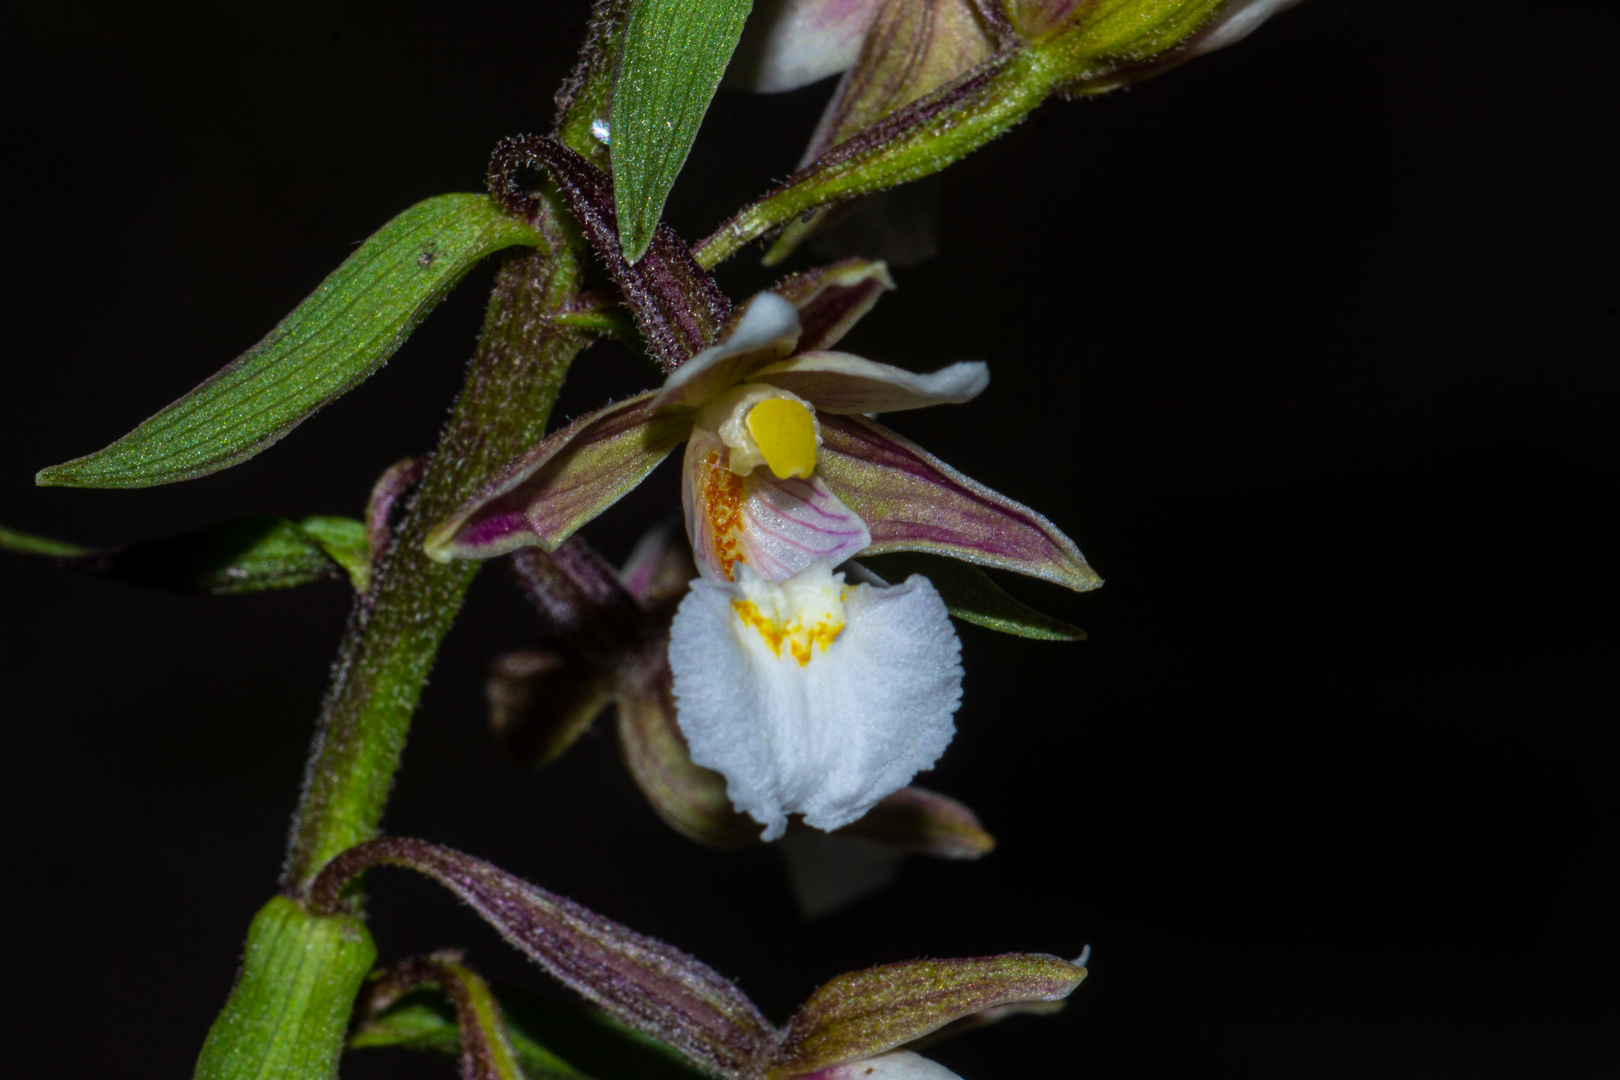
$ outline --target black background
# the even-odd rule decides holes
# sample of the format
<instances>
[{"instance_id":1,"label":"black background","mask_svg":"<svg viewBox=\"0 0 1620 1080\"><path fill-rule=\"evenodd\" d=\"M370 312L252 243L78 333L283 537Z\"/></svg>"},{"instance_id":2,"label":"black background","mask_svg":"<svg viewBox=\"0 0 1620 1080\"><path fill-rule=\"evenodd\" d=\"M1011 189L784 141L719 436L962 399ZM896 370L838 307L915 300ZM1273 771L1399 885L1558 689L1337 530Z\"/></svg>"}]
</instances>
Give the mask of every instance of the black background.
<instances>
[{"instance_id":1,"label":"black background","mask_svg":"<svg viewBox=\"0 0 1620 1080\"><path fill-rule=\"evenodd\" d=\"M710 853L667 831L638 796L604 730L540 775L505 760L485 732L480 675L489 656L530 639L532 621L498 569L481 575L423 700L386 826L469 850L703 957L779 1015L837 971L916 956L1095 949L1091 976L1059 1018L1012 1021L930 1052L971 1080L1011 1077L1609 1077L1620 1063L1613 922L1617 641L1610 508L1615 498L1617 9L1606 1L1310 0L1240 45L1126 93L1047 107L945 177L941 257L912 271L847 342L853 351L916 368L985 357L994 382L979 402L905 416L897 426L970 474L1045 511L1076 538L1109 584L1082 598L1014 582L1022 595L1088 627L1089 643L1059 647L962 629L968 675L958 738L927 783L973 804L1002 845L981 864L908 863L897 886L819 923L797 917L775 852ZM0 23L5 308L0 334L0 522L97 545L153 537L248 512L357 514L379 470L432 444L476 332L488 270L471 278L379 375L251 463L206 480L134 493L34 489L34 470L102 446L250 345L386 218L422 196L477 188L496 138L549 125L549 96L582 32L584 4L13 5ZM6 1056L41 1056L41 1075L184 1076L230 986L248 919L272 892L309 735L349 599L338 584L236 599L158 595L10 559L0 563ZM720 95L668 209L676 228L696 238L793 165L828 89L775 98ZM545 979L436 888L397 872L376 877L371 913L383 960L459 943L486 973L539 988ZM561 409L576 414L651 379L620 351L585 353ZM675 504L669 469L588 531L612 556ZM371 1050L345 1063L351 1077L451 1076L448 1063ZM770 279L745 252L721 277L738 297Z\"/></svg>"}]
</instances>

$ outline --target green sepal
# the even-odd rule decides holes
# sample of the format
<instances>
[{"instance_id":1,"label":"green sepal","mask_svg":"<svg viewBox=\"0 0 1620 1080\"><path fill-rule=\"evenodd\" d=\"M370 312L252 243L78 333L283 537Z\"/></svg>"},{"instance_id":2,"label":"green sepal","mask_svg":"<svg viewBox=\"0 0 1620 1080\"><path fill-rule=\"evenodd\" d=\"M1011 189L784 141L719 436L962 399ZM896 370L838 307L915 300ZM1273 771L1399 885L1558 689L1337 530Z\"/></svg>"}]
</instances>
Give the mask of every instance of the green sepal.
<instances>
[{"instance_id":1,"label":"green sepal","mask_svg":"<svg viewBox=\"0 0 1620 1080\"><path fill-rule=\"evenodd\" d=\"M67 568L166 591L218 594L261 592L293 587L336 577L346 570L357 591L364 591L368 583L371 557L363 523L340 517L311 517L297 523L278 516L261 515L227 521L170 537L115 548L91 549L0 528L0 551L50 558Z\"/></svg>"},{"instance_id":2,"label":"green sepal","mask_svg":"<svg viewBox=\"0 0 1620 1080\"><path fill-rule=\"evenodd\" d=\"M1083 641L1087 635L1080 628L1048 616L1008 594L978 567L953 559L913 551L861 557L859 562L890 584L899 583L912 574L919 574L929 579L945 602L950 614L965 621L1000 632L1037 640L1058 641Z\"/></svg>"},{"instance_id":3,"label":"green sepal","mask_svg":"<svg viewBox=\"0 0 1620 1080\"><path fill-rule=\"evenodd\" d=\"M210 1029L195 1070L195 1080L331 1080L335 1075L356 993L377 956L374 943L362 920L352 915L314 916L286 897L277 896L261 909L251 925L240 976L225 1007Z\"/></svg>"},{"instance_id":4,"label":"green sepal","mask_svg":"<svg viewBox=\"0 0 1620 1080\"><path fill-rule=\"evenodd\" d=\"M510 245L545 246L535 228L505 213L485 195L450 194L423 201L386 223L259 343L190 392L103 450L40 471L35 478L39 485L99 488L136 488L193 479L244 462L286 435L292 428L378 370L429 313L479 260Z\"/></svg>"},{"instance_id":5,"label":"green sepal","mask_svg":"<svg viewBox=\"0 0 1620 1080\"><path fill-rule=\"evenodd\" d=\"M636 0L625 27L612 103L610 133L618 235L626 261L636 263L651 242L669 192L683 166L751 10L753 0Z\"/></svg>"},{"instance_id":6,"label":"green sepal","mask_svg":"<svg viewBox=\"0 0 1620 1080\"><path fill-rule=\"evenodd\" d=\"M594 1010L558 1003L509 987L496 987L494 992L505 1020L506 1032L529 1080L580 1078L587 1075L606 1076L632 1076L645 1080L696 1080L707 1075L692 1068L672 1050ZM460 1052L456 1012L445 994L434 988L414 992L356 1029L350 1039L350 1049L395 1046L456 1057Z\"/></svg>"}]
</instances>

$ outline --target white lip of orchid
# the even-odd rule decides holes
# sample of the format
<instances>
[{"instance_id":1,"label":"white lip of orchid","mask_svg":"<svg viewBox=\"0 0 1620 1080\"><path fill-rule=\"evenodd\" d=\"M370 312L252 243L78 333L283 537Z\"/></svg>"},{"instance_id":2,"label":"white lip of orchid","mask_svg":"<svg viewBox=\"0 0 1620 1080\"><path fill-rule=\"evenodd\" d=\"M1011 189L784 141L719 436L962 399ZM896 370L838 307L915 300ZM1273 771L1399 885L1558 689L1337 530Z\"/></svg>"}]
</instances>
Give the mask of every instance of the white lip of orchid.
<instances>
[{"instance_id":1,"label":"white lip of orchid","mask_svg":"<svg viewBox=\"0 0 1620 1080\"><path fill-rule=\"evenodd\" d=\"M776 400L788 401L803 407L810 415L814 429L815 446L819 448L821 441L819 426L815 421L815 407L793 393L766 384L750 383L732 387L701 407L695 419L694 427L715 432L728 449L726 467L736 475L747 476L758 466L767 464L767 455L750 429L749 417L756 406L765 401Z\"/></svg>"},{"instance_id":2,"label":"white lip of orchid","mask_svg":"<svg viewBox=\"0 0 1620 1080\"><path fill-rule=\"evenodd\" d=\"M672 623L669 652L679 723L695 763L722 773L733 805L766 826L762 839L773 840L784 834L788 814L801 813L808 825L829 831L855 820L937 760L954 734L953 716L961 697L960 646L943 602L929 582L916 575L896 587L848 586L825 558L776 583L739 563L733 583L696 579Z\"/></svg>"}]
</instances>

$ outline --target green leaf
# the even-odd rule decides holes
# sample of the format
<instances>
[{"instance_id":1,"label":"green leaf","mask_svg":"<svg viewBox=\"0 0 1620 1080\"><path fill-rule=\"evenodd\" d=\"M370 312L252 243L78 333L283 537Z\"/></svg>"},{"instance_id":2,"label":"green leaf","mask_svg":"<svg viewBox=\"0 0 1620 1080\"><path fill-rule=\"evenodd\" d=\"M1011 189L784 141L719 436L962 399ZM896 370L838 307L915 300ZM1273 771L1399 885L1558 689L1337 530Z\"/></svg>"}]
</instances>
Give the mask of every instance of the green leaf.
<instances>
[{"instance_id":1,"label":"green leaf","mask_svg":"<svg viewBox=\"0 0 1620 1080\"><path fill-rule=\"evenodd\" d=\"M364 591L371 566L364 524L341 517L311 517L298 524L280 517L264 515L232 520L171 537L116 548L92 549L0 528L0 550L52 559L67 568L168 591L220 594L257 592L287 588L336 577L346 569L357 590Z\"/></svg>"},{"instance_id":2,"label":"green leaf","mask_svg":"<svg viewBox=\"0 0 1620 1080\"><path fill-rule=\"evenodd\" d=\"M1085 640L1086 634L1080 628L1047 616L1009 595L979 568L960 561L922 553L905 552L861 557L859 561L887 582L897 583L914 573L930 579L954 617L997 631L1038 640L1063 641Z\"/></svg>"},{"instance_id":3,"label":"green leaf","mask_svg":"<svg viewBox=\"0 0 1620 1080\"><path fill-rule=\"evenodd\" d=\"M195 1080L330 1080L335 1076L355 995L375 959L376 949L362 920L352 915L316 916L278 895L259 911L250 928L241 974L226 1005L209 1032L196 1067Z\"/></svg>"},{"instance_id":4,"label":"green leaf","mask_svg":"<svg viewBox=\"0 0 1620 1080\"><path fill-rule=\"evenodd\" d=\"M543 246L541 235L525 222L506 215L485 195L453 194L425 200L396 217L364 243L297 308L253 348L113 444L97 452L41 471L35 479L40 485L103 488L144 487L196 478L243 462L282 438L296 425L379 369L478 260L511 245Z\"/></svg>"},{"instance_id":5,"label":"green leaf","mask_svg":"<svg viewBox=\"0 0 1620 1080\"><path fill-rule=\"evenodd\" d=\"M611 112L610 134L616 210L620 242L627 262L637 262L651 242L667 196L686 159L703 118L740 37L753 0L636 0L625 30Z\"/></svg>"}]
</instances>

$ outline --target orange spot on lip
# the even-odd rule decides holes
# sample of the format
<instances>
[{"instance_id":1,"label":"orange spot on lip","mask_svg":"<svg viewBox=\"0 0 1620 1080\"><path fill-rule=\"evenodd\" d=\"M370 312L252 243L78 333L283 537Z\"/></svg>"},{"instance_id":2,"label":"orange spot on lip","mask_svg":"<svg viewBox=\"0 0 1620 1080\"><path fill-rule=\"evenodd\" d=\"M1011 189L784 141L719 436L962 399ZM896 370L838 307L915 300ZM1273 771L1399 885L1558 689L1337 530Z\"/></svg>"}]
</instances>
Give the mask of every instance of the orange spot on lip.
<instances>
[{"instance_id":1,"label":"orange spot on lip","mask_svg":"<svg viewBox=\"0 0 1620 1080\"><path fill-rule=\"evenodd\" d=\"M721 453L712 450L703 461L704 473L702 485L702 510L708 519L710 539L714 557L727 580L733 580L733 567L736 562L746 562L739 549L739 539L742 529L741 505L744 497L746 484L744 478L733 473L721 463Z\"/></svg>"}]
</instances>

